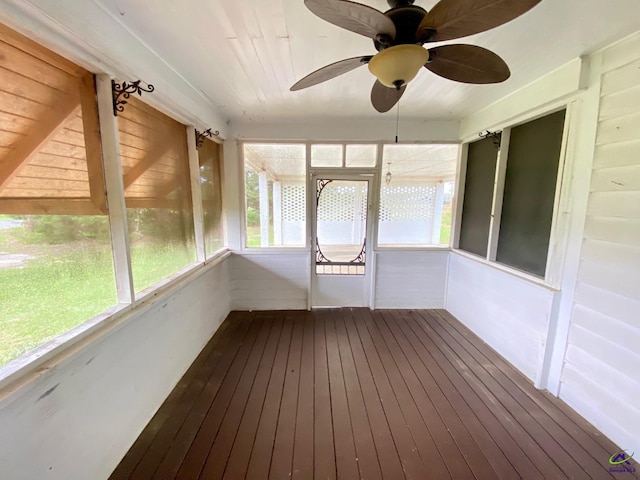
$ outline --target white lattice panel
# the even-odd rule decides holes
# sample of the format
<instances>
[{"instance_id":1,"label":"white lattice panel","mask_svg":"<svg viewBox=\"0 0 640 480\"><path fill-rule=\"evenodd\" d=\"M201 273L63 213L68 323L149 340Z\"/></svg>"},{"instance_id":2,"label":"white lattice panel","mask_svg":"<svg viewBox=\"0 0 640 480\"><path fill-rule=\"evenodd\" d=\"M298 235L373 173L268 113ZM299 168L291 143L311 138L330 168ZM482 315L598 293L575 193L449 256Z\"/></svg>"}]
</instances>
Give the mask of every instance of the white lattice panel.
<instances>
[{"instance_id":1,"label":"white lattice panel","mask_svg":"<svg viewBox=\"0 0 640 480\"><path fill-rule=\"evenodd\" d=\"M380 222L409 221L423 222L433 219L436 194L436 186L391 186L382 186L380 201Z\"/></svg>"},{"instance_id":2,"label":"white lattice panel","mask_svg":"<svg viewBox=\"0 0 640 480\"><path fill-rule=\"evenodd\" d=\"M292 222L304 222L306 217L306 209L305 188L304 184L282 184L282 217L283 221Z\"/></svg>"}]
</instances>

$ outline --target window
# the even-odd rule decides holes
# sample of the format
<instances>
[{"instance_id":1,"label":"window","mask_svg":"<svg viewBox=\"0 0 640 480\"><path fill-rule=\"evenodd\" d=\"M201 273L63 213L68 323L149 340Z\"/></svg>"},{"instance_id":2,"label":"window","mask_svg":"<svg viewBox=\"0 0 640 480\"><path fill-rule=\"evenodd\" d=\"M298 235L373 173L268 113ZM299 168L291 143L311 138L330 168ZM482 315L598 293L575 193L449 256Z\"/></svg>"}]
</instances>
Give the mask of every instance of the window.
<instances>
[{"instance_id":1,"label":"window","mask_svg":"<svg viewBox=\"0 0 640 480\"><path fill-rule=\"evenodd\" d=\"M466 167L464 199L461 221L461 229L459 243L459 248L466 251L485 257L487 253L491 215L498 148L491 137L469 143ZM499 142L499 137L494 140Z\"/></svg>"},{"instance_id":2,"label":"window","mask_svg":"<svg viewBox=\"0 0 640 480\"><path fill-rule=\"evenodd\" d=\"M543 277L545 273L555 196L556 185L564 124L565 114L564 110L511 129L508 158L505 179L501 218L496 260L500 262L534 274Z\"/></svg>"},{"instance_id":3,"label":"window","mask_svg":"<svg viewBox=\"0 0 640 480\"><path fill-rule=\"evenodd\" d=\"M311 168L371 168L376 167L378 146L375 144L313 144L311 147Z\"/></svg>"},{"instance_id":4,"label":"window","mask_svg":"<svg viewBox=\"0 0 640 480\"><path fill-rule=\"evenodd\" d=\"M0 366L47 342L117 303L104 191L104 181L93 75L0 24L0 46L3 58L2 103L0 120Z\"/></svg>"},{"instance_id":5,"label":"window","mask_svg":"<svg viewBox=\"0 0 640 480\"><path fill-rule=\"evenodd\" d=\"M311 167L332 167L339 168L343 166L343 144L319 144L311 146Z\"/></svg>"},{"instance_id":6,"label":"window","mask_svg":"<svg viewBox=\"0 0 640 480\"><path fill-rule=\"evenodd\" d=\"M462 212L459 248L540 277L545 276L564 127L565 109L530 122L507 129L502 134L503 143L508 145L506 154L502 151L496 166L497 148L493 147L491 138L469 144L466 179Z\"/></svg>"},{"instance_id":7,"label":"window","mask_svg":"<svg viewBox=\"0 0 640 480\"><path fill-rule=\"evenodd\" d=\"M135 291L139 292L196 261L193 220L186 134L186 127L135 98L131 96L123 112L118 114L123 181L128 220L131 262Z\"/></svg>"},{"instance_id":8,"label":"window","mask_svg":"<svg viewBox=\"0 0 640 480\"><path fill-rule=\"evenodd\" d=\"M204 221L205 249L207 258L211 257L215 252L224 246L222 214L221 147L218 143L205 139L198 151L200 171L200 181L202 200Z\"/></svg>"},{"instance_id":9,"label":"window","mask_svg":"<svg viewBox=\"0 0 640 480\"><path fill-rule=\"evenodd\" d=\"M246 245L250 247L295 246L304 246L306 235L306 214L305 145L295 144L248 144L243 145L245 181Z\"/></svg>"},{"instance_id":10,"label":"window","mask_svg":"<svg viewBox=\"0 0 640 480\"><path fill-rule=\"evenodd\" d=\"M384 145L378 231L378 244L382 246L417 245L448 245L450 236L452 195L453 196L458 149L457 145L394 145Z\"/></svg>"}]
</instances>

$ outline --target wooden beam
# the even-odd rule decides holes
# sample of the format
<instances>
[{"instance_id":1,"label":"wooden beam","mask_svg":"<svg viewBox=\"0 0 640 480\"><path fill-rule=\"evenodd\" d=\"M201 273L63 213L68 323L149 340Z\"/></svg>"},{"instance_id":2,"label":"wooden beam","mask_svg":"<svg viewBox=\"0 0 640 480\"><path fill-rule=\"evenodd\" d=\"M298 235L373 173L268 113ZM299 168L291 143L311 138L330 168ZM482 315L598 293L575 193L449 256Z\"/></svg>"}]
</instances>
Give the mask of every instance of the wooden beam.
<instances>
[{"instance_id":1,"label":"wooden beam","mask_svg":"<svg viewBox=\"0 0 640 480\"><path fill-rule=\"evenodd\" d=\"M188 181L186 177L182 171L177 171L172 179L166 182L162 185L155 188L155 197L159 199L163 199L165 198L180 186L188 186Z\"/></svg>"},{"instance_id":2,"label":"wooden beam","mask_svg":"<svg viewBox=\"0 0 640 480\"><path fill-rule=\"evenodd\" d=\"M0 163L0 191L18 174L20 169L35 155L71 120L78 114L80 106L79 90L75 89L71 92L66 94L51 108L47 109L46 113L39 119L35 126L35 131L29 132L21 139L16 142L10 152Z\"/></svg>"},{"instance_id":3,"label":"wooden beam","mask_svg":"<svg viewBox=\"0 0 640 480\"><path fill-rule=\"evenodd\" d=\"M0 198L0 214L25 215L103 215L106 213L101 211L88 199L66 198Z\"/></svg>"},{"instance_id":4,"label":"wooden beam","mask_svg":"<svg viewBox=\"0 0 640 480\"><path fill-rule=\"evenodd\" d=\"M96 96L94 75L90 74L81 78L80 83L80 98L82 113L83 129L91 202L103 213L107 213L106 199L100 130Z\"/></svg>"},{"instance_id":5,"label":"wooden beam","mask_svg":"<svg viewBox=\"0 0 640 480\"><path fill-rule=\"evenodd\" d=\"M125 189L129 187L134 182L169 151L174 143L173 140L173 136L168 134L162 137L163 141L155 143L142 159L140 159L123 177L123 184Z\"/></svg>"}]
</instances>

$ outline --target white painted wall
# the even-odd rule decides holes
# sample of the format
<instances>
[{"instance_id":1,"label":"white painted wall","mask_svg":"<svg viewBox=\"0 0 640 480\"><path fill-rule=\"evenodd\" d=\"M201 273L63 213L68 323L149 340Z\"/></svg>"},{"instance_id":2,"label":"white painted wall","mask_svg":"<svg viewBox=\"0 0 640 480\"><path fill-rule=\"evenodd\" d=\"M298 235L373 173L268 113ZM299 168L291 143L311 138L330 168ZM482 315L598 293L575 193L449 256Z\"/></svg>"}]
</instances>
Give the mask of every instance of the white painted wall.
<instances>
[{"instance_id":1,"label":"white painted wall","mask_svg":"<svg viewBox=\"0 0 640 480\"><path fill-rule=\"evenodd\" d=\"M549 288L480 261L463 254L451 252L447 289L446 309L533 381L537 378L541 364L544 346L555 293Z\"/></svg>"},{"instance_id":2,"label":"white painted wall","mask_svg":"<svg viewBox=\"0 0 640 480\"><path fill-rule=\"evenodd\" d=\"M305 249L298 252L279 252L274 250L235 252L230 259L230 289L232 310L272 310L307 309L310 276L309 267L309 251Z\"/></svg>"},{"instance_id":3,"label":"white painted wall","mask_svg":"<svg viewBox=\"0 0 640 480\"><path fill-rule=\"evenodd\" d=\"M449 250L435 251L429 251L409 250L405 251L379 250L376 255L374 308L444 308L449 254Z\"/></svg>"},{"instance_id":4,"label":"white painted wall","mask_svg":"<svg viewBox=\"0 0 640 480\"><path fill-rule=\"evenodd\" d=\"M595 151L583 239L566 354L561 376L559 396L622 447L632 452L640 450L640 291L640 33L601 52L600 103Z\"/></svg>"},{"instance_id":5,"label":"white painted wall","mask_svg":"<svg viewBox=\"0 0 640 480\"><path fill-rule=\"evenodd\" d=\"M82 480L107 478L178 381L228 314L230 306L227 259L216 265L200 267L199 272L136 308L122 318L47 362L17 383L9 384L0 390L0 478L8 480L32 480L37 479Z\"/></svg>"},{"instance_id":6,"label":"white painted wall","mask_svg":"<svg viewBox=\"0 0 640 480\"><path fill-rule=\"evenodd\" d=\"M229 126L230 135L243 140L296 141L367 141L378 142L382 141L391 142L395 140L396 126L395 117L392 119L359 121L339 119L301 122L232 122ZM401 120L399 124L399 142L458 142L459 136L459 121Z\"/></svg>"}]
</instances>

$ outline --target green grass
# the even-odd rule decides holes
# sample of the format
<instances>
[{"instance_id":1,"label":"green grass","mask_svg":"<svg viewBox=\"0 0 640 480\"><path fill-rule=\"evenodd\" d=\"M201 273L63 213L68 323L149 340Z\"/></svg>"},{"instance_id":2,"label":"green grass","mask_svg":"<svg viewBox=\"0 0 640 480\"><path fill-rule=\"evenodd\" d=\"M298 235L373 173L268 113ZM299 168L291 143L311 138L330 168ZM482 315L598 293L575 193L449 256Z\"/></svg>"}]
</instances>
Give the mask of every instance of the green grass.
<instances>
[{"instance_id":1,"label":"green grass","mask_svg":"<svg viewBox=\"0 0 640 480\"><path fill-rule=\"evenodd\" d=\"M0 268L0 361L0 366L41 345L109 308L117 303L110 245L82 243L64 247L28 246L18 250L13 242L8 241L6 237L0 237L0 252L23 253L27 251L36 258L29 260L20 267ZM195 254L181 246L162 245L151 243L140 243L132 246L132 258L136 291L141 290L174 273L195 261ZM47 249L53 253L46 255Z\"/></svg>"},{"instance_id":2,"label":"green grass","mask_svg":"<svg viewBox=\"0 0 640 480\"><path fill-rule=\"evenodd\" d=\"M452 213L450 205L444 207L442 214L441 226L440 239L440 245L448 245L450 240L451 224L451 219Z\"/></svg>"},{"instance_id":3,"label":"green grass","mask_svg":"<svg viewBox=\"0 0 640 480\"><path fill-rule=\"evenodd\" d=\"M260 226L247 226L246 230L247 236L247 247L261 247L261 239ZM271 246L274 242L274 236L273 225L269 225L269 240Z\"/></svg>"}]
</instances>

